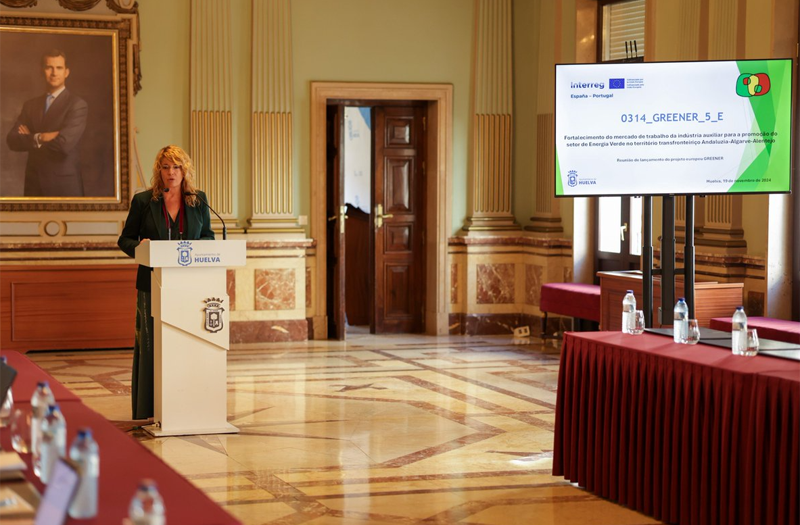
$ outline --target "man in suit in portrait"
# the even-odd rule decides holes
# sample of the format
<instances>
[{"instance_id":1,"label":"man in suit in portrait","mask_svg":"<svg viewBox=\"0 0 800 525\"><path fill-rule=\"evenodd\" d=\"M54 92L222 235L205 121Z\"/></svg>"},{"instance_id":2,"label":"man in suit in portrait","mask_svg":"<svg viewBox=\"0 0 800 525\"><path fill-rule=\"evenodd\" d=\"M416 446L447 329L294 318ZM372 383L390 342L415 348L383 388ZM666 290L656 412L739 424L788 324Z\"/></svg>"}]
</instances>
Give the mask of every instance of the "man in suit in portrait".
<instances>
[{"instance_id":1,"label":"man in suit in portrait","mask_svg":"<svg viewBox=\"0 0 800 525\"><path fill-rule=\"evenodd\" d=\"M79 144L87 123L88 105L84 100L68 90L65 83L70 73L67 63L67 58L63 51L55 49L46 53L42 58L42 64L47 93L26 101L18 118L7 137L7 144L11 150L28 153L25 177L24 196L63 197L83 196L84 192L80 169L80 151Z\"/></svg>"}]
</instances>

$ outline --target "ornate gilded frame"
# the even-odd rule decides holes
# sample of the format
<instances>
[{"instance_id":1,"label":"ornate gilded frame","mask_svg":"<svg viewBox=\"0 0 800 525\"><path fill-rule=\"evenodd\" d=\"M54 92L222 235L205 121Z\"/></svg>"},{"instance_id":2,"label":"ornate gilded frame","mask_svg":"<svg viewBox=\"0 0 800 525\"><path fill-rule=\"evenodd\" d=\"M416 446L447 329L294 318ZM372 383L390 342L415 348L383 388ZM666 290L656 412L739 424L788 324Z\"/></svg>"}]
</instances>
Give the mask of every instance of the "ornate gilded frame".
<instances>
[{"instance_id":1,"label":"ornate gilded frame","mask_svg":"<svg viewBox=\"0 0 800 525\"><path fill-rule=\"evenodd\" d=\"M11 49L5 44L12 41L23 44L19 54L25 55L27 45L64 40L66 47L77 43L85 50L87 41L102 43L85 56L69 57L71 77L76 58L83 61L84 70L95 69L103 70L101 82L94 82L83 95L90 107L95 102L95 109L106 115L102 129L96 129L89 137L89 156L94 162L93 149L104 151L101 168L93 168L96 184L90 187L92 193L82 197L52 196L24 196L19 189L19 159L15 160L14 185L3 185L3 177L9 177L9 172L4 173L0 164L0 211L94 211L127 210L130 197L129 107L131 95L140 89L140 76L138 61L138 27L134 16L83 19L70 17L60 17L52 13L25 16L4 12L0 18L0 49ZM5 139L21 110L9 111L9 104L5 104L0 130L0 155L12 155ZM100 0L57 0L62 7L76 11L84 11L97 5ZM136 15L137 4L125 8L118 1L106 0L108 7L115 11L127 15ZM3 5L10 7L30 7L37 4L37 0L0 0ZM0 106L6 97L15 96L15 103L21 99L21 90L0 89ZM18 57L13 56L11 60L3 60L5 75L15 76L13 61ZM92 89L105 89L103 98L93 97ZM4 195L3 186L14 189ZM15 86L19 87L22 81L17 78ZM84 176L84 187L89 185Z\"/></svg>"}]
</instances>

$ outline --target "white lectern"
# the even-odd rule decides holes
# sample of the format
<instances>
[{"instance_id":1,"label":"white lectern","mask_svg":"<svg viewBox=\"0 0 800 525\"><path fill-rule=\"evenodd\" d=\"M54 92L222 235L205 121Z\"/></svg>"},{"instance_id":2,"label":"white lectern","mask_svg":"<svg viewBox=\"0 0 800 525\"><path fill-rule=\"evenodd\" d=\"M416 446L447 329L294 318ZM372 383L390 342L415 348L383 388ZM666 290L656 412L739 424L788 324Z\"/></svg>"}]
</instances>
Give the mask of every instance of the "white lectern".
<instances>
[{"instance_id":1,"label":"white lectern","mask_svg":"<svg viewBox=\"0 0 800 525\"><path fill-rule=\"evenodd\" d=\"M135 262L153 268L151 289L154 326L154 424L143 428L154 436L236 433L238 429L227 422L227 353L230 343L229 311L230 307L226 281L226 268L246 265L246 242L242 240L195 240L191 241L151 241L137 246Z\"/></svg>"}]
</instances>

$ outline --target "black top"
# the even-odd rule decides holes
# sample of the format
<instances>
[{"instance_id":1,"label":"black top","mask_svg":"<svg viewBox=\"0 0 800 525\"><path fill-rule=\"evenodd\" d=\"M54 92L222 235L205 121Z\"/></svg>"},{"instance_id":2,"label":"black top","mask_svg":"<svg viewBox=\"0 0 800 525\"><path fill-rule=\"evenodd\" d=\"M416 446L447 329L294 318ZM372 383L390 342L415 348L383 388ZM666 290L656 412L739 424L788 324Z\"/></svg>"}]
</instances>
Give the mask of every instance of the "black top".
<instances>
[{"instance_id":1,"label":"black top","mask_svg":"<svg viewBox=\"0 0 800 525\"><path fill-rule=\"evenodd\" d=\"M164 216L163 197L153 201L151 189L137 194L133 197L128 215L122 232L118 240L118 245L129 257L135 257L135 250L141 239L146 238L152 241L173 239L177 240L176 235L179 231L179 226L176 221L168 220L174 227L171 235ZM210 213L208 208L202 201L207 201L206 195L198 190L198 201L196 206L185 206L184 232L181 238L186 240L215 239L214 233L210 225ZM151 292L151 268L140 265L137 274L136 288L142 291Z\"/></svg>"}]
</instances>

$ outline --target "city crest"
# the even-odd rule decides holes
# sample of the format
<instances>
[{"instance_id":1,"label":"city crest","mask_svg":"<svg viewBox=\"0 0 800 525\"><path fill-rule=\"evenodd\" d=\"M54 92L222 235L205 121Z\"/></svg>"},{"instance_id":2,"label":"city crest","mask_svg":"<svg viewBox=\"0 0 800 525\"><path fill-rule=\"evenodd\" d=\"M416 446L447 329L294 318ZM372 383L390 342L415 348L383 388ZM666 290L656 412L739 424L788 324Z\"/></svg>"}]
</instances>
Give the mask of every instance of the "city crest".
<instances>
[{"instance_id":1,"label":"city crest","mask_svg":"<svg viewBox=\"0 0 800 525\"><path fill-rule=\"evenodd\" d=\"M191 264L192 260L191 256L192 246L190 241L182 241L178 243L178 263L182 266L187 266Z\"/></svg>"},{"instance_id":2,"label":"city crest","mask_svg":"<svg viewBox=\"0 0 800 525\"><path fill-rule=\"evenodd\" d=\"M205 314L205 330L214 333L223 329L223 319L222 315L225 310L221 305L223 299L211 297L204 300L206 305L204 310Z\"/></svg>"}]
</instances>

